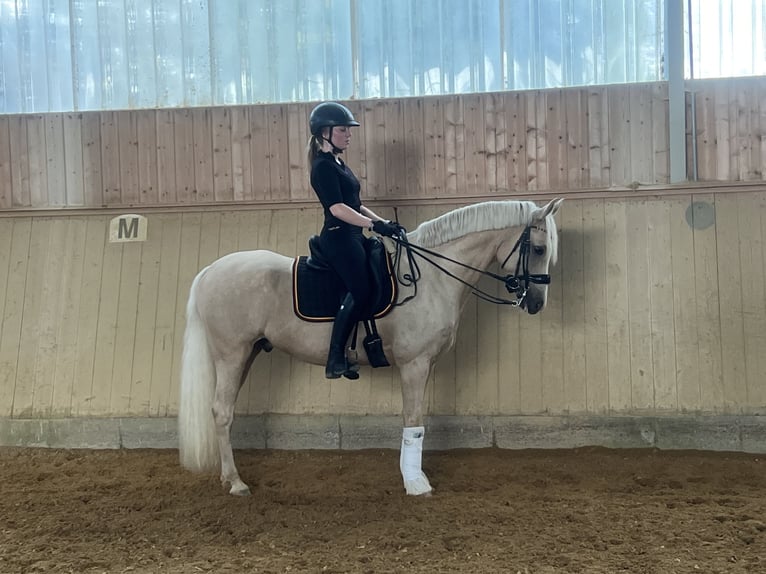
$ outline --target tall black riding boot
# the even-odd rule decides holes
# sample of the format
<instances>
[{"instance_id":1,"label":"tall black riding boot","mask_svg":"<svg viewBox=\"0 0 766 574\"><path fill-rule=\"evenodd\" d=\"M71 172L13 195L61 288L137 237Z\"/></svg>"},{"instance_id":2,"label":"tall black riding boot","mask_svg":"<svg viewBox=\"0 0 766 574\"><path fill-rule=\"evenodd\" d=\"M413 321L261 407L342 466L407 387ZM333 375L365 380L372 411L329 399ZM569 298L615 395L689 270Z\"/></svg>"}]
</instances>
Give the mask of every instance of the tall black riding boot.
<instances>
[{"instance_id":1,"label":"tall black riding boot","mask_svg":"<svg viewBox=\"0 0 766 574\"><path fill-rule=\"evenodd\" d=\"M352 294L348 293L343 300L339 310L334 321L325 374L326 378L333 379L349 373L349 368L345 352L345 347L355 323L355 304Z\"/></svg>"}]
</instances>

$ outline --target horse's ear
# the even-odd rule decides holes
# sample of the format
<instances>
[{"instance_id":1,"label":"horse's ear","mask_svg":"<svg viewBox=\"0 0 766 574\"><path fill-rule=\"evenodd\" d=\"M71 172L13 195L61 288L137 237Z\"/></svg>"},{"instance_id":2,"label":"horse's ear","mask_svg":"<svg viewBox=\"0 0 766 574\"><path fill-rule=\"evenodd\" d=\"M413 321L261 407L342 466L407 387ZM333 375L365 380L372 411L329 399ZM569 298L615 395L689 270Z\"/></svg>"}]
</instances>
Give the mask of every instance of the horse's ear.
<instances>
[{"instance_id":1,"label":"horse's ear","mask_svg":"<svg viewBox=\"0 0 766 574\"><path fill-rule=\"evenodd\" d=\"M538 209L538 211L536 219L543 220L549 215L555 215L558 211L560 207L564 200L564 198L560 198L549 201L544 207Z\"/></svg>"}]
</instances>

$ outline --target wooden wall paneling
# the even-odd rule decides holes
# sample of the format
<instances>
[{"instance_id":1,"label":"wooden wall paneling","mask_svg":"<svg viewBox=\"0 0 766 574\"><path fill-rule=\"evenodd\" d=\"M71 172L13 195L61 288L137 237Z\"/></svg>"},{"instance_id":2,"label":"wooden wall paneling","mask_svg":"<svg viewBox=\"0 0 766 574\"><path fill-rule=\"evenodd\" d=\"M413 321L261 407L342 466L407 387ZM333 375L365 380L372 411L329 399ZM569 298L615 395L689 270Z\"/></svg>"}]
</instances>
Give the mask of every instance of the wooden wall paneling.
<instances>
[{"instance_id":1,"label":"wooden wall paneling","mask_svg":"<svg viewBox=\"0 0 766 574\"><path fill-rule=\"evenodd\" d=\"M402 195L409 197L423 197L427 194L425 175L427 158L425 151L424 105L420 98L408 98L402 100L402 112L404 125L402 147L404 152L403 157L404 163L401 170L404 175L404 181Z\"/></svg>"},{"instance_id":2,"label":"wooden wall paneling","mask_svg":"<svg viewBox=\"0 0 766 574\"><path fill-rule=\"evenodd\" d=\"M758 408L761 413L766 406L766 391L763 384L766 379L766 358L763 351L766 346L766 293L764 289L764 242L762 232L762 219L766 203L763 192L758 194L741 194L737 197L739 241L739 257L741 264L741 286L743 321L743 345L746 389L747 393L745 407L750 408Z\"/></svg>"},{"instance_id":3,"label":"wooden wall paneling","mask_svg":"<svg viewBox=\"0 0 766 574\"><path fill-rule=\"evenodd\" d=\"M651 97L651 126L652 144L647 153L654 155L651 161L652 166L648 175L652 183L669 183L670 179L669 141L668 98L666 84L650 85ZM692 164L691 153L687 153L687 166Z\"/></svg>"},{"instance_id":4,"label":"wooden wall paneling","mask_svg":"<svg viewBox=\"0 0 766 574\"><path fill-rule=\"evenodd\" d=\"M287 179L288 192L291 199L299 200L312 199L314 194L309 185L308 168L306 154L306 146L309 138L308 123L305 105L297 104L287 104L287 116L286 129L288 136L287 141L288 155L280 160L289 164L289 175ZM355 141L357 133L352 133L352 141L347 159L352 170L357 171L360 153L358 149L359 142Z\"/></svg>"},{"instance_id":5,"label":"wooden wall paneling","mask_svg":"<svg viewBox=\"0 0 766 574\"><path fill-rule=\"evenodd\" d=\"M29 264L31 229L32 218L0 220L0 237L3 246L0 253L7 253L7 257L3 254L3 272L2 315L0 345L0 416L8 417L14 415L14 395L18 377L18 366L24 307L26 296L26 287Z\"/></svg>"},{"instance_id":6,"label":"wooden wall paneling","mask_svg":"<svg viewBox=\"0 0 766 574\"><path fill-rule=\"evenodd\" d=\"M174 110L157 110L157 172L158 176L157 183L157 197L160 204L174 203L180 200L177 189L176 178L177 169L176 158L175 118L180 116Z\"/></svg>"},{"instance_id":7,"label":"wooden wall paneling","mask_svg":"<svg viewBox=\"0 0 766 574\"><path fill-rule=\"evenodd\" d=\"M602 198L582 201L583 270L584 269L582 288L586 301L584 312L584 344L587 409L589 413L605 413L610 409L608 357L607 304L607 241L605 215L605 203Z\"/></svg>"},{"instance_id":8,"label":"wooden wall paneling","mask_svg":"<svg viewBox=\"0 0 766 574\"><path fill-rule=\"evenodd\" d=\"M207 203L215 200L213 170L213 141L212 110L208 108L196 108L191 111L193 140L194 176L193 201Z\"/></svg>"},{"instance_id":9,"label":"wooden wall paneling","mask_svg":"<svg viewBox=\"0 0 766 574\"><path fill-rule=\"evenodd\" d=\"M590 89L588 93L587 111L588 123L588 140L589 144L588 151L589 179L585 184L594 187L605 187L611 184L611 168L609 148L609 93L605 87Z\"/></svg>"},{"instance_id":10,"label":"wooden wall paneling","mask_svg":"<svg viewBox=\"0 0 766 574\"><path fill-rule=\"evenodd\" d=\"M170 378L166 382L166 402L169 413L178 413L178 386L180 378L181 354L184 333L186 324L185 311L188 300L191 283L200 270L199 259L202 215L198 213L184 213L181 218L181 234L180 251L178 257L178 278L177 282L173 352L172 370Z\"/></svg>"},{"instance_id":11,"label":"wooden wall paneling","mask_svg":"<svg viewBox=\"0 0 766 574\"><path fill-rule=\"evenodd\" d=\"M140 264L138 272L138 290L136 304L135 335L132 360L132 371L130 379L129 400L126 411L132 415L151 416L151 394L153 363L153 352L155 344L155 328L158 310L160 270L162 263L162 219L158 216L152 216L149 221L146 241L140 244Z\"/></svg>"},{"instance_id":12,"label":"wooden wall paneling","mask_svg":"<svg viewBox=\"0 0 766 574\"><path fill-rule=\"evenodd\" d=\"M628 168L628 176L625 183L638 182L645 184L650 184L655 182L654 165L652 99L652 93L651 86L644 84L640 84L626 89L624 93L629 100L629 106L627 120L627 128L630 141L629 148L629 154L627 158Z\"/></svg>"},{"instance_id":13,"label":"wooden wall paneling","mask_svg":"<svg viewBox=\"0 0 766 574\"><path fill-rule=\"evenodd\" d=\"M385 141L386 126L385 103L380 100L370 100L363 103L364 116L359 122L364 124L364 176L366 180L364 184L364 195L371 199L386 197L388 188L386 155L387 151Z\"/></svg>"},{"instance_id":14,"label":"wooden wall paneling","mask_svg":"<svg viewBox=\"0 0 766 574\"><path fill-rule=\"evenodd\" d=\"M464 129L465 137L465 190L468 195L482 195L488 193L487 135L485 131L485 113L483 101L483 96L476 94L468 94L463 96Z\"/></svg>"},{"instance_id":15,"label":"wooden wall paneling","mask_svg":"<svg viewBox=\"0 0 766 574\"><path fill-rule=\"evenodd\" d=\"M587 111L587 92L582 89L565 91L565 99L564 103L566 122L565 142L564 151L567 158L567 171L564 180L564 189L580 189L588 186L589 177L589 144L588 137L589 133Z\"/></svg>"},{"instance_id":16,"label":"wooden wall paneling","mask_svg":"<svg viewBox=\"0 0 766 574\"><path fill-rule=\"evenodd\" d=\"M101 113L95 112L82 113L82 150L83 172L83 201L85 206L98 207L105 205L105 193L103 176L101 146Z\"/></svg>"},{"instance_id":17,"label":"wooden wall paneling","mask_svg":"<svg viewBox=\"0 0 766 574\"><path fill-rule=\"evenodd\" d=\"M753 150L759 146L758 102L752 86L746 85L738 85L736 91L736 98L738 106L737 123L737 137L739 144L739 173L738 180L749 181L760 179L756 174L759 165L753 162Z\"/></svg>"},{"instance_id":18,"label":"wooden wall paneling","mask_svg":"<svg viewBox=\"0 0 766 574\"><path fill-rule=\"evenodd\" d=\"M138 179L139 202L143 204L161 204L158 167L159 165L160 149L166 142L160 143L160 135L158 131L158 124L161 118L165 117L156 110L141 110L135 112L137 124Z\"/></svg>"},{"instance_id":19,"label":"wooden wall paneling","mask_svg":"<svg viewBox=\"0 0 766 574\"><path fill-rule=\"evenodd\" d=\"M16 367L16 383L13 398L12 417L26 418L33 416L33 406L35 385L36 363L45 285L45 271L51 231L51 219L37 218L33 220L28 253L29 261L26 271L26 280L23 291L23 305L19 338L17 342L18 348L18 361Z\"/></svg>"},{"instance_id":20,"label":"wooden wall paneling","mask_svg":"<svg viewBox=\"0 0 766 574\"><path fill-rule=\"evenodd\" d=\"M173 112L173 128L174 144L176 201L183 203L191 203L196 201L196 193L194 145L194 121L191 109L180 109Z\"/></svg>"},{"instance_id":21,"label":"wooden wall paneling","mask_svg":"<svg viewBox=\"0 0 766 574\"><path fill-rule=\"evenodd\" d=\"M248 109L251 139L250 138L252 200L272 200L271 171L272 163L271 159L272 151L270 140L270 131L269 106L253 106Z\"/></svg>"},{"instance_id":22,"label":"wooden wall paneling","mask_svg":"<svg viewBox=\"0 0 766 574\"><path fill-rule=\"evenodd\" d=\"M716 158L717 154L716 143L715 102L715 95L711 90L703 90L698 84L693 93L696 98L697 120L696 124L697 132L697 152L698 158L697 163L698 179L703 181L717 179L717 173ZM689 161L688 166L691 180L693 164Z\"/></svg>"},{"instance_id":23,"label":"wooden wall paneling","mask_svg":"<svg viewBox=\"0 0 766 574\"><path fill-rule=\"evenodd\" d=\"M66 261L70 255L66 241L68 222L66 218L52 218L50 222L50 231L44 267L40 306L40 315L37 329L35 362L34 367L34 387L32 407L32 413L37 416L51 416L54 406L52 402L53 397L57 349L60 342L57 338L63 296L65 291L64 278L66 271Z\"/></svg>"},{"instance_id":24,"label":"wooden wall paneling","mask_svg":"<svg viewBox=\"0 0 766 574\"><path fill-rule=\"evenodd\" d=\"M54 207L63 207L67 205L67 176L66 172L64 118L63 114L45 114L45 121L46 186L48 192L47 205Z\"/></svg>"},{"instance_id":25,"label":"wooden wall paneling","mask_svg":"<svg viewBox=\"0 0 766 574\"><path fill-rule=\"evenodd\" d=\"M289 179L289 155L286 104L275 104L267 106L267 114L269 137L269 147L268 156L270 167L269 171L270 177L270 198L273 200L286 201L290 200Z\"/></svg>"},{"instance_id":26,"label":"wooden wall paneling","mask_svg":"<svg viewBox=\"0 0 766 574\"><path fill-rule=\"evenodd\" d=\"M120 176L120 147L118 119L122 114L112 111L101 111L100 135L101 151L101 169L104 205L118 205L123 204Z\"/></svg>"},{"instance_id":27,"label":"wooden wall paneling","mask_svg":"<svg viewBox=\"0 0 766 574\"><path fill-rule=\"evenodd\" d=\"M43 115L32 115L26 117L28 150L29 171L30 207L45 207L49 202L47 175L47 154L45 121Z\"/></svg>"},{"instance_id":28,"label":"wooden wall paneling","mask_svg":"<svg viewBox=\"0 0 766 574\"><path fill-rule=\"evenodd\" d=\"M11 194L13 207L26 207L31 205L29 163L29 153L27 131L27 124L25 116L9 116L9 131L11 167Z\"/></svg>"},{"instance_id":29,"label":"wooden wall paneling","mask_svg":"<svg viewBox=\"0 0 766 574\"><path fill-rule=\"evenodd\" d=\"M635 181L631 168L631 156L633 152L631 145L630 106L631 105L630 92L627 87L619 86L609 86L609 104L608 115L609 129L607 138L605 143L610 152L610 185L623 186Z\"/></svg>"},{"instance_id":30,"label":"wooden wall paneling","mask_svg":"<svg viewBox=\"0 0 766 574\"><path fill-rule=\"evenodd\" d=\"M220 213L220 232L218 242L218 251L217 255L219 258L231 253L237 252L239 249L238 245L239 229L242 219L242 212L238 211L225 211Z\"/></svg>"},{"instance_id":31,"label":"wooden wall paneling","mask_svg":"<svg viewBox=\"0 0 766 574\"><path fill-rule=\"evenodd\" d=\"M562 378L562 410L579 413L588 411L588 393L590 382L586 367L588 360L586 331L587 327L586 309L593 309L593 301L586 302L594 292L585 289L585 249L592 247L585 242L590 239L585 234L584 225L583 202L565 202L558 216L559 228L559 257L552 283L549 289L549 304L558 299L561 316L562 354L563 373ZM575 285L581 288L570 288ZM546 319L548 314L545 309Z\"/></svg>"},{"instance_id":32,"label":"wooden wall paneling","mask_svg":"<svg viewBox=\"0 0 766 574\"><path fill-rule=\"evenodd\" d=\"M74 370L74 380L70 405L71 416L86 416L91 414L91 403L94 397L94 373L99 333L98 329L101 310L101 297L108 219L107 217L88 217L86 223L82 278L79 288L79 304L77 318L77 347Z\"/></svg>"},{"instance_id":33,"label":"wooden wall paneling","mask_svg":"<svg viewBox=\"0 0 766 574\"><path fill-rule=\"evenodd\" d=\"M766 81L760 83L760 88L757 92L759 101L759 125L760 143L758 151L758 158L756 162L760 167L760 180L766 180Z\"/></svg>"},{"instance_id":34,"label":"wooden wall paneling","mask_svg":"<svg viewBox=\"0 0 766 574\"><path fill-rule=\"evenodd\" d=\"M476 355L474 359L476 363L476 395L474 401L475 414L493 413L497 412L498 392L498 382L500 378L498 363L499 358L497 341L498 337L499 314L509 310L495 304L483 301L471 296L476 302ZM498 296L505 296L505 287L500 290L501 284L497 281L484 277L479 282L480 289Z\"/></svg>"},{"instance_id":35,"label":"wooden wall paneling","mask_svg":"<svg viewBox=\"0 0 766 574\"><path fill-rule=\"evenodd\" d=\"M747 145L749 127L747 124L750 116L744 106L744 94L738 88L736 80L730 80L728 97L729 103L729 131L731 162L731 175L732 179L739 181L743 180L747 168L744 164L745 160L744 156L749 156Z\"/></svg>"},{"instance_id":36,"label":"wooden wall paneling","mask_svg":"<svg viewBox=\"0 0 766 574\"><path fill-rule=\"evenodd\" d=\"M234 192L232 166L232 145L233 141L232 126L232 113L234 108L226 107L216 107L211 110L212 132L213 139L212 146L213 187L215 201L234 201Z\"/></svg>"},{"instance_id":37,"label":"wooden wall paneling","mask_svg":"<svg viewBox=\"0 0 766 574\"><path fill-rule=\"evenodd\" d=\"M729 87L727 83L722 82L714 84L715 110L715 131L717 180L729 180L734 179L734 173L731 168L731 160L730 121L729 114L730 110L729 93Z\"/></svg>"},{"instance_id":38,"label":"wooden wall paneling","mask_svg":"<svg viewBox=\"0 0 766 574\"><path fill-rule=\"evenodd\" d=\"M701 322L697 312L697 303L695 259L694 231L686 219L686 213L692 206L692 196L680 196L667 199L670 211L670 243L672 267L673 311L673 322L676 356L676 369L677 407L680 412L697 411L702 408L700 389L700 371L699 354L700 350L698 332Z\"/></svg>"},{"instance_id":39,"label":"wooden wall paneling","mask_svg":"<svg viewBox=\"0 0 766 574\"><path fill-rule=\"evenodd\" d=\"M762 143L766 138L766 124L761 109L761 99L765 96L761 96L766 92L766 82L761 81L755 86L750 86L748 90L748 105L750 113L749 125L746 132L750 141L750 171L748 179L756 181L764 180L764 165L761 158L761 151Z\"/></svg>"},{"instance_id":40,"label":"wooden wall paneling","mask_svg":"<svg viewBox=\"0 0 766 574\"><path fill-rule=\"evenodd\" d=\"M671 219L671 203L662 199L647 205L648 225L649 294L650 306L651 352L652 370L654 374L653 407L662 410L674 410L678 409L677 364L677 341L675 336L674 319L673 273Z\"/></svg>"},{"instance_id":41,"label":"wooden wall paneling","mask_svg":"<svg viewBox=\"0 0 766 574\"><path fill-rule=\"evenodd\" d=\"M63 116L64 152L65 186L66 193L65 202L67 206L85 206L84 160L83 135L83 115L79 113L69 113Z\"/></svg>"},{"instance_id":42,"label":"wooden wall paneling","mask_svg":"<svg viewBox=\"0 0 766 574\"><path fill-rule=\"evenodd\" d=\"M506 115L504 106L505 96L501 93L489 94L485 104L485 138L487 142L487 161L488 193L506 193L508 189L508 174L506 165L510 156L508 149L508 129L506 125Z\"/></svg>"},{"instance_id":43,"label":"wooden wall paneling","mask_svg":"<svg viewBox=\"0 0 766 574\"><path fill-rule=\"evenodd\" d=\"M95 353L89 415L94 416L104 416L112 414L111 410L114 379L115 356L120 356L124 350L117 347L118 341L123 344L124 338L118 338L118 323L120 317L121 272L123 268L123 253L127 247L132 249L136 245L120 243L108 243L108 238L103 238L106 243L104 249L101 285L99 295L98 320L96 332Z\"/></svg>"},{"instance_id":44,"label":"wooden wall paneling","mask_svg":"<svg viewBox=\"0 0 766 574\"><path fill-rule=\"evenodd\" d=\"M138 121L137 111L132 110L117 115L118 133L118 145L120 180L120 187L122 191L121 204L136 205L140 202L139 148Z\"/></svg>"},{"instance_id":45,"label":"wooden wall paneling","mask_svg":"<svg viewBox=\"0 0 766 574\"><path fill-rule=\"evenodd\" d=\"M197 272L201 270L219 258L219 246L221 238L221 225L222 213L217 211L207 211L202 213L201 220L198 267Z\"/></svg>"},{"instance_id":46,"label":"wooden wall paneling","mask_svg":"<svg viewBox=\"0 0 766 574\"><path fill-rule=\"evenodd\" d=\"M721 320L721 349L724 390L723 404L727 412L738 413L747 403L747 380L745 366L745 342L744 313L742 297L742 265L739 245L740 231L738 196L734 194L723 196L717 196L715 201L717 252L719 287L724 296L721 301L724 305Z\"/></svg>"},{"instance_id":47,"label":"wooden wall paneling","mask_svg":"<svg viewBox=\"0 0 766 574\"><path fill-rule=\"evenodd\" d=\"M444 106L442 97L424 98L423 105L423 163L424 193L430 197L436 197L444 194L446 174L445 161L444 120Z\"/></svg>"},{"instance_id":48,"label":"wooden wall paneling","mask_svg":"<svg viewBox=\"0 0 766 574\"><path fill-rule=\"evenodd\" d=\"M547 169L548 181L547 188L555 190L567 188L568 163L566 143L568 139L565 97L560 89L541 92L545 109L545 119L546 127L544 135L545 146L547 153Z\"/></svg>"},{"instance_id":49,"label":"wooden wall paneling","mask_svg":"<svg viewBox=\"0 0 766 574\"><path fill-rule=\"evenodd\" d=\"M547 342L543 341L540 316L531 316L519 310L520 317L519 324L520 329L516 335L520 340L520 345L518 369L520 374L520 411L524 414L538 414L544 411L545 405L543 398L542 376L530 376L530 373L541 373L542 367L542 349Z\"/></svg>"},{"instance_id":50,"label":"wooden wall paneling","mask_svg":"<svg viewBox=\"0 0 766 574\"><path fill-rule=\"evenodd\" d=\"M269 412L271 384L273 379L272 372L276 368L277 372L289 358L282 352L276 349L269 353L261 353L254 362L248 380L248 414L257 414ZM243 219L244 226L241 230L239 249L244 250L256 248L278 251L277 232L277 221L273 210L260 210L258 211L247 212L247 220Z\"/></svg>"},{"instance_id":51,"label":"wooden wall paneling","mask_svg":"<svg viewBox=\"0 0 766 574\"><path fill-rule=\"evenodd\" d=\"M548 297L545 310L535 317L539 317L541 342L540 357L540 382L542 389L542 395L543 405L546 412L560 413L567 411L564 367L563 298L563 286L562 267L558 265L550 269L551 281L548 290ZM566 216L561 216L564 223Z\"/></svg>"},{"instance_id":52,"label":"wooden wall paneling","mask_svg":"<svg viewBox=\"0 0 766 574\"><path fill-rule=\"evenodd\" d=\"M0 116L0 210L11 209L13 205L13 191L11 150L10 133L10 123L9 116Z\"/></svg>"},{"instance_id":53,"label":"wooden wall paneling","mask_svg":"<svg viewBox=\"0 0 766 574\"><path fill-rule=\"evenodd\" d=\"M466 155L465 144L465 127L463 106L464 102L462 96L456 95L444 99L444 130L446 185L445 192L447 196L465 193L465 159Z\"/></svg>"},{"instance_id":54,"label":"wooden wall paneling","mask_svg":"<svg viewBox=\"0 0 766 574\"><path fill-rule=\"evenodd\" d=\"M395 196L399 197L407 195L407 182L405 177L406 157L404 134L405 127L404 123L403 104L400 98L386 103L384 108L385 122L384 134L386 186L383 190L383 197ZM416 194L422 191L417 189Z\"/></svg>"},{"instance_id":55,"label":"wooden wall paneling","mask_svg":"<svg viewBox=\"0 0 766 574\"><path fill-rule=\"evenodd\" d=\"M727 412L738 413L747 403L747 380L746 376L743 296L741 251L739 245L740 237L740 228L738 202L738 194L717 195L715 202L719 290L723 295L722 302L721 333L722 367L724 386L723 404Z\"/></svg>"},{"instance_id":56,"label":"wooden wall paneling","mask_svg":"<svg viewBox=\"0 0 766 574\"><path fill-rule=\"evenodd\" d=\"M545 109L544 102L541 98L541 92L537 91L524 94L526 101L526 125L525 129L526 137L527 162L526 169L526 189L533 190L544 189L545 182L547 182L547 174L541 173L545 167L545 155L541 164L540 157L541 149L544 154L545 122ZM542 110L537 109L542 107Z\"/></svg>"},{"instance_id":57,"label":"wooden wall paneling","mask_svg":"<svg viewBox=\"0 0 766 574\"><path fill-rule=\"evenodd\" d=\"M714 410L724 403L724 385L722 359L721 323L723 319L721 305L722 301L719 291L719 268L717 260L717 223L709 227L693 230L695 281L694 290L696 295L698 326L697 333L699 350L698 355L701 407L705 410ZM717 210L714 194L701 194L691 197L694 202L706 203ZM729 286L725 286L723 293L727 293Z\"/></svg>"},{"instance_id":58,"label":"wooden wall paneling","mask_svg":"<svg viewBox=\"0 0 766 574\"><path fill-rule=\"evenodd\" d=\"M119 277L119 296L117 306L115 341L115 354L113 362L111 377L112 381L109 405L109 412L113 414L130 412L131 395L133 376L133 368L136 362L136 356L135 352L139 289L143 242L123 243L121 266Z\"/></svg>"},{"instance_id":59,"label":"wooden wall paneling","mask_svg":"<svg viewBox=\"0 0 766 574\"><path fill-rule=\"evenodd\" d=\"M605 202L605 215L604 219L606 235L605 261L608 262L606 268L607 353L610 411L619 412L628 412L632 408L631 387L631 351L629 297L630 281L629 283L628 231L627 204L618 200L614 201Z\"/></svg>"},{"instance_id":60,"label":"wooden wall paneling","mask_svg":"<svg viewBox=\"0 0 766 574\"><path fill-rule=\"evenodd\" d=\"M527 129L526 112L527 100L525 95L519 92L504 94L505 116L505 121L507 129L506 144L508 151L506 158L506 179L510 191L519 191L528 189L528 169L527 148L528 138Z\"/></svg>"},{"instance_id":61,"label":"wooden wall paneling","mask_svg":"<svg viewBox=\"0 0 766 574\"><path fill-rule=\"evenodd\" d=\"M163 214L152 218L152 228L157 230L159 236L152 234L151 240L161 241L159 274L157 293L157 308L153 341L152 366L149 399L149 416L168 416L170 412L169 405L170 395L177 386L177 382L172 379L173 371L174 351L177 347L176 341L182 339L183 333L176 328L179 308L184 309L188 298L188 290L185 294L179 288L179 275L183 216L179 214ZM182 295L179 302L179 291Z\"/></svg>"},{"instance_id":62,"label":"wooden wall paneling","mask_svg":"<svg viewBox=\"0 0 766 574\"><path fill-rule=\"evenodd\" d=\"M251 160L251 143L250 122L248 108L244 106L236 106L231 108L231 162L233 197L234 201L248 201L253 199L253 194Z\"/></svg>"},{"instance_id":63,"label":"wooden wall paneling","mask_svg":"<svg viewBox=\"0 0 766 574\"><path fill-rule=\"evenodd\" d=\"M627 257L626 262L628 283L629 341L630 350L631 396L633 410L644 411L655 407L654 394L655 376L652 359L650 280L648 210L646 200L630 201L626 207L627 240Z\"/></svg>"}]
</instances>

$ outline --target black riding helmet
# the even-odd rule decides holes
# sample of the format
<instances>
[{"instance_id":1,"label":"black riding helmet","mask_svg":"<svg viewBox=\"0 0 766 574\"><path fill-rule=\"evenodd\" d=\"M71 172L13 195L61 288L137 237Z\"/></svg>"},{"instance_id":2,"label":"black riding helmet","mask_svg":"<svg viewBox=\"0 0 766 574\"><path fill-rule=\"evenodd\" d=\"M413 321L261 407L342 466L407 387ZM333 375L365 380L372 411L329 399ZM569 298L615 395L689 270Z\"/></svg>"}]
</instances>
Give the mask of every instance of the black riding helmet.
<instances>
[{"instance_id":1,"label":"black riding helmet","mask_svg":"<svg viewBox=\"0 0 766 574\"><path fill-rule=\"evenodd\" d=\"M322 129L326 127L343 126L359 126L360 124L355 120L353 115L349 109L340 103L334 102L326 102L318 104L312 111L309 119L310 133L316 137L321 137Z\"/></svg>"}]
</instances>

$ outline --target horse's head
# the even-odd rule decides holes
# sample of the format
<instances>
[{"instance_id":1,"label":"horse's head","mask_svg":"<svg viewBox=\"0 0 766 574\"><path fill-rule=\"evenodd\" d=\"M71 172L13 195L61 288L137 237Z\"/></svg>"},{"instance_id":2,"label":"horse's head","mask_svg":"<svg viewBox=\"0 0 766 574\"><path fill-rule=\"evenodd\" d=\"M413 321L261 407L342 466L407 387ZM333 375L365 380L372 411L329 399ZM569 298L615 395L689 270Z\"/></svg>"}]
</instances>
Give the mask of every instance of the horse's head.
<instances>
[{"instance_id":1,"label":"horse's head","mask_svg":"<svg viewBox=\"0 0 766 574\"><path fill-rule=\"evenodd\" d=\"M520 235L512 237L502 242L497 253L497 257L503 271L511 274L506 284L509 290L516 293L520 300L520 306L530 314L535 314L543 309L547 300L547 285L549 281L549 267L556 262L558 243L557 230L554 217L563 202L563 198L552 200L543 207L536 207L533 211L529 222L523 229Z\"/></svg>"}]
</instances>

